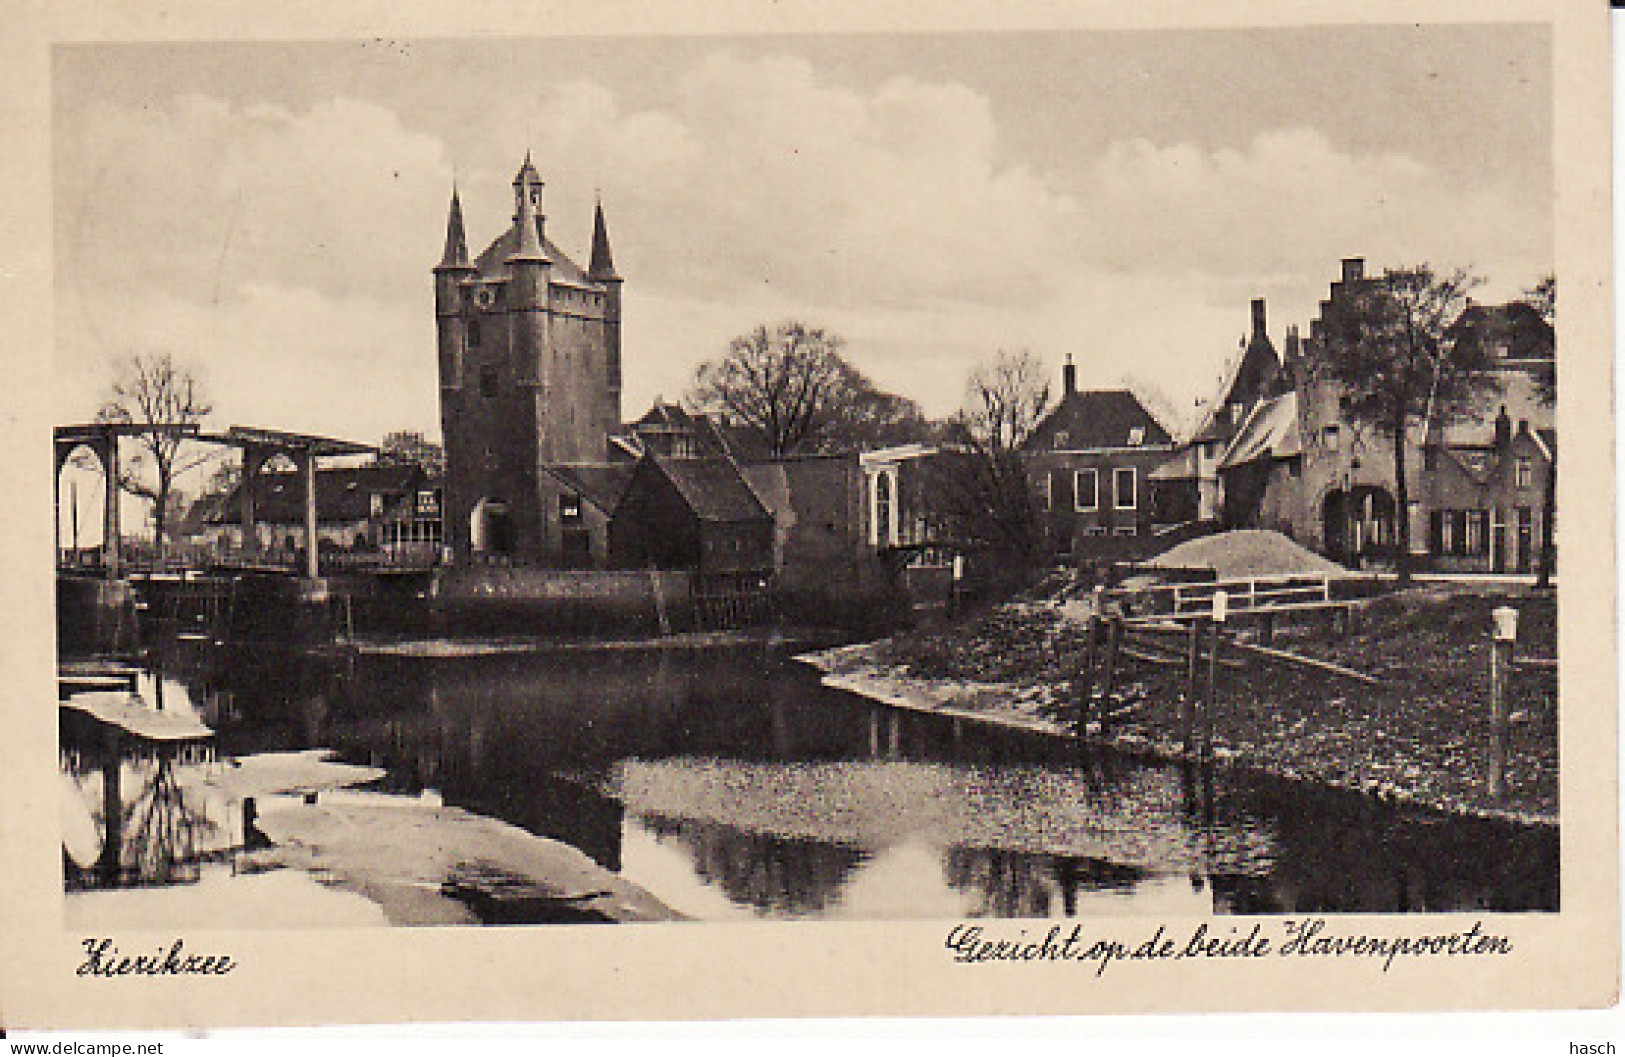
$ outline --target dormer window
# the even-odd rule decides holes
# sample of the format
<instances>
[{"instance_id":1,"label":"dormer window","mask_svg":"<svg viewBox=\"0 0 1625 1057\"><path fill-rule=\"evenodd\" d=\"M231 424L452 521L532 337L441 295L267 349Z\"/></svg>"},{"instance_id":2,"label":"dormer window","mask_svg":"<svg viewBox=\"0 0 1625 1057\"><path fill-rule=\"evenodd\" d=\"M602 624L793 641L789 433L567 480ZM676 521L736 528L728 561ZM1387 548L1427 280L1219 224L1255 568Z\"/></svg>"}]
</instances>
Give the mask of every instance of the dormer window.
<instances>
[{"instance_id":1,"label":"dormer window","mask_svg":"<svg viewBox=\"0 0 1625 1057\"><path fill-rule=\"evenodd\" d=\"M1138 446L1143 444L1145 436L1145 427L1141 426L1135 426L1130 428L1128 435L1127 442L1129 446Z\"/></svg>"},{"instance_id":2,"label":"dormer window","mask_svg":"<svg viewBox=\"0 0 1625 1057\"><path fill-rule=\"evenodd\" d=\"M1064 430L1058 430L1054 435L1054 447L1058 449L1064 448L1070 443L1070 436L1068 431Z\"/></svg>"}]
</instances>

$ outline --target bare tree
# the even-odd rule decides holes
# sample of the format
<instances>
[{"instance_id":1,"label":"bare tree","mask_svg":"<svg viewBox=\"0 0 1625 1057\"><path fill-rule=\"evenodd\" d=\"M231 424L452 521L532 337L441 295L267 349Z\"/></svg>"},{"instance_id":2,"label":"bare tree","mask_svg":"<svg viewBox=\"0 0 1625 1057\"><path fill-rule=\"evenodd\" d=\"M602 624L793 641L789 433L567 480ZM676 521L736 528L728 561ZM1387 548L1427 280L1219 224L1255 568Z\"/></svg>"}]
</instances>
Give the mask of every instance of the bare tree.
<instances>
[{"instance_id":1,"label":"bare tree","mask_svg":"<svg viewBox=\"0 0 1625 1057\"><path fill-rule=\"evenodd\" d=\"M1011 354L1001 350L990 363L975 368L969 376L964 406L947 422L948 456L941 461L934 486L957 535L967 542L984 546L1020 568L1028 565L1037 557L1039 538L1037 514L1020 449L1050 410L1050 390L1043 365L1027 351Z\"/></svg>"},{"instance_id":2,"label":"bare tree","mask_svg":"<svg viewBox=\"0 0 1625 1057\"><path fill-rule=\"evenodd\" d=\"M976 367L969 376L966 401L959 415L963 429L978 447L991 451L1017 451L1042 421L1050 405L1050 389L1044 365L1028 351L1009 353L1000 350L992 362Z\"/></svg>"},{"instance_id":3,"label":"bare tree","mask_svg":"<svg viewBox=\"0 0 1625 1057\"><path fill-rule=\"evenodd\" d=\"M757 432L771 456L778 457L811 448L830 410L840 381L842 339L817 328L790 320L771 329L763 326L732 340L726 357L699 366L689 400L701 410L724 413L729 419Z\"/></svg>"},{"instance_id":4,"label":"bare tree","mask_svg":"<svg viewBox=\"0 0 1625 1057\"><path fill-rule=\"evenodd\" d=\"M152 503L156 547L160 556L164 553L176 479L213 458L207 453L184 457L181 452L186 440L183 427L195 428L213 411L191 370L177 364L169 353L135 354L122 363L111 388L111 396L97 413L97 422L141 426L133 435L140 445L138 453L120 473L117 486Z\"/></svg>"},{"instance_id":5,"label":"bare tree","mask_svg":"<svg viewBox=\"0 0 1625 1057\"><path fill-rule=\"evenodd\" d=\"M687 402L695 410L719 414L757 434L767 452L775 458L798 453L874 446L920 438L926 431L925 419L913 401L882 391L842 357L843 339L822 329L791 320L770 329L763 325L733 340L725 357L699 366Z\"/></svg>"},{"instance_id":6,"label":"bare tree","mask_svg":"<svg viewBox=\"0 0 1625 1057\"><path fill-rule=\"evenodd\" d=\"M842 361L840 378L834 393L826 423L821 429L818 444L820 450L868 450L913 442L929 441L935 434L934 428L914 400L880 389L854 367Z\"/></svg>"},{"instance_id":7,"label":"bare tree","mask_svg":"<svg viewBox=\"0 0 1625 1057\"><path fill-rule=\"evenodd\" d=\"M1429 264L1387 270L1383 276L1354 289L1348 307L1329 320L1329 339L1313 369L1339 384L1348 398L1348 416L1381 432L1393 445L1396 499L1396 567L1401 584L1410 581L1409 491L1406 463L1409 429L1413 423L1446 423L1463 415L1491 383L1489 372L1493 364L1479 342L1457 341L1456 322L1469 303L1468 293L1483 281L1463 269L1439 276Z\"/></svg>"}]
</instances>

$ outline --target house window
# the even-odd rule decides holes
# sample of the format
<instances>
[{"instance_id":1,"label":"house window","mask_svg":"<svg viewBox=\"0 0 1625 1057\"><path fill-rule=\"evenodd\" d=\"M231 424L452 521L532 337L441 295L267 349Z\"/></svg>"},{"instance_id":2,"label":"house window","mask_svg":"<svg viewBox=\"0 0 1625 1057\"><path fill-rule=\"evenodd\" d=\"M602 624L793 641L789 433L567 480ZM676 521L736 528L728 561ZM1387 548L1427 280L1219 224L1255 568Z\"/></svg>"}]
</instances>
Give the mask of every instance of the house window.
<instances>
[{"instance_id":1,"label":"house window","mask_svg":"<svg viewBox=\"0 0 1625 1057\"><path fill-rule=\"evenodd\" d=\"M1135 469L1131 467L1120 467L1113 470L1115 505L1116 509L1135 509L1137 505L1137 478Z\"/></svg>"},{"instance_id":2,"label":"house window","mask_svg":"<svg viewBox=\"0 0 1625 1057\"><path fill-rule=\"evenodd\" d=\"M1098 510L1098 474L1094 468L1075 470L1074 475L1075 510L1081 512L1090 512Z\"/></svg>"},{"instance_id":3,"label":"house window","mask_svg":"<svg viewBox=\"0 0 1625 1057\"><path fill-rule=\"evenodd\" d=\"M1130 428L1128 435L1127 442L1128 446L1138 446L1144 443L1145 429L1143 426L1135 426Z\"/></svg>"},{"instance_id":4,"label":"house window","mask_svg":"<svg viewBox=\"0 0 1625 1057\"><path fill-rule=\"evenodd\" d=\"M479 319L469 319L466 326L467 340L467 344L469 348L478 348L481 343L481 333Z\"/></svg>"},{"instance_id":5,"label":"house window","mask_svg":"<svg viewBox=\"0 0 1625 1057\"><path fill-rule=\"evenodd\" d=\"M1522 489L1531 487L1533 480L1533 469L1532 460L1528 457L1517 457L1514 465L1515 475L1515 487Z\"/></svg>"},{"instance_id":6,"label":"house window","mask_svg":"<svg viewBox=\"0 0 1625 1057\"><path fill-rule=\"evenodd\" d=\"M1043 509L1048 511L1053 509L1053 474L1046 470L1038 481Z\"/></svg>"},{"instance_id":7,"label":"house window","mask_svg":"<svg viewBox=\"0 0 1625 1057\"><path fill-rule=\"evenodd\" d=\"M1063 449L1069 444L1070 440L1069 432L1065 430L1058 430L1054 435L1053 446L1058 449Z\"/></svg>"},{"instance_id":8,"label":"house window","mask_svg":"<svg viewBox=\"0 0 1625 1057\"><path fill-rule=\"evenodd\" d=\"M559 499L559 514L561 522L568 523L580 522L582 516L582 501L580 495L570 494L560 494Z\"/></svg>"},{"instance_id":9,"label":"house window","mask_svg":"<svg viewBox=\"0 0 1625 1057\"><path fill-rule=\"evenodd\" d=\"M892 470L878 472L873 478L874 484L873 509L874 517L870 535L872 545L879 546L895 544L895 478Z\"/></svg>"},{"instance_id":10,"label":"house window","mask_svg":"<svg viewBox=\"0 0 1625 1057\"><path fill-rule=\"evenodd\" d=\"M1326 425L1322 431L1322 442L1325 449L1329 451L1337 451L1340 447L1340 427L1336 425Z\"/></svg>"},{"instance_id":11,"label":"house window","mask_svg":"<svg viewBox=\"0 0 1625 1057\"><path fill-rule=\"evenodd\" d=\"M493 398L497 395L498 378L496 369L491 366L483 366L480 372L480 390L483 398Z\"/></svg>"},{"instance_id":12,"label":"house window","mask_svg":"<svg viewBox=\"0 0 1625 1057\"><path fill-rule=\"evenodd\" d=\"M1440 553L1450 554L1455 552L1456 532L1455 534L1456 519L1451 512L1439 512L1444 515L1439 519L1440 523L1440 535L1438 549Z\"/></svg>"},{"instance_id":13,"label":"house window","mask_svg":"<svg viewBox=\"0 0 1625 1057\"><path fill-rule=\"evenodd\" d=\"M1436 447L1430 445L1423 448L1423 467L1424 471L1431 472L1436 471L1438 467L1438 451Z\"/></svg>"}]
</instances>

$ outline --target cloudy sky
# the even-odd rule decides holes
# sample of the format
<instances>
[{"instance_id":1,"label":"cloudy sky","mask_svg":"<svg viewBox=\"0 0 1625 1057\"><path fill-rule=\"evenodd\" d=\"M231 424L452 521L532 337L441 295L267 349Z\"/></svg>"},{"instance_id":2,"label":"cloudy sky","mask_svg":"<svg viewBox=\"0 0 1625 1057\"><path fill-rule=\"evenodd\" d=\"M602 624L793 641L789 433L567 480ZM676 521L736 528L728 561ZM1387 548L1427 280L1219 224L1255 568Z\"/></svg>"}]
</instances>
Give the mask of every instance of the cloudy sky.
<instances>
[{"instance_id":1,"label":"cloudy sky","mask_svg":"<svg viewBox=\"0 0 1625 1057\"><path fill-rule=\"evenodd\" d=\"M474 252L498 235L511 214L510 181L528 147L545 179L549 234L584 263L595 191L601 192L626 293L626 413L634 416L655 396L680 397L695 366L757 323L800 317L844 335L851 359L878 381L943 414L959 403L967 370L999 349L1029 349L1056 368L1071 353L1086 384L1133 384L1181 415L1214 386L1248 321L1248 299L1266 296L1276 343L1289 323L1306 324L1343 256L1363 255L1375 267L1418 261L1473 266L1490 280L1482 297L1511 297L1552 266L1552 190L1549 37L1540 27L1394 27L1230 31L261 44L66 45L53 53L58 422L91 415L121 354L163 348L196 365L213 396L218 420L317 431L369 441L396 427L438 434L430 269L439 257L452 179L460 186Z\"/></svg>"}]
</instances>

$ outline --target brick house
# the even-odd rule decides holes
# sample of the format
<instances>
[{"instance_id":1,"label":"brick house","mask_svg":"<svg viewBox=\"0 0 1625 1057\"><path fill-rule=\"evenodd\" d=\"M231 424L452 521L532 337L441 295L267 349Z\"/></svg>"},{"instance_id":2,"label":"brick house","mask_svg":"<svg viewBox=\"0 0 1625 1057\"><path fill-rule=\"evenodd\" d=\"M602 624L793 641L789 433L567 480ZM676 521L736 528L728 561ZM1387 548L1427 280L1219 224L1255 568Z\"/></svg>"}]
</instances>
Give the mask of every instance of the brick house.
<instances>
[{"instance_id":1,"label":"brick house","mask_svg":"<svg viewBox=\"0 0 1625 1057\"><path fill-rule=\"evenodd\" d=\"M650 452L636 464L608 522L608 547L611 563L618 567L691 570L706 575L741 577L767 577L774 569L774 517L749 484L737 464L726 458L668 459Z\"/></svg>"},{"instance_id":2,"label":"brick house","mask_svg":"<svg viewBox=\"0 0 1625 1057\"><path fill-rule=\"evenodd\" d=\"M379 551L404 545L425 544L431 553L439 549L439 487L415 464L377 463L360 466L319 468L316 474L317 537L320 548L350 551ZM299 472L288 470L261 470L256 479L254 511L254 544L259 550L297 552L304 549L304 487ZM242 489L240 483L207 517L206 541L215 548L244 548Z\"/></svg>"},{"instance_id":3,"label":"brick house","mask_svg":"<svg viewBox=\"0 0 1625 1057\"><path fill-rule=\"evenodd\" d=\"M1407 443L1410 542L1415 561L1450 571L1528 571L1535 567L1543 534L1544 493L1556 454L1555 409L1546 398L1545 380L1556 365L1552 328L1530 304L1469 306L1456 325L1455 340L1485 343L1493 357L1492 383L1470 414L1455 421L1417 423ZM1221 460L1227 525L1274 528L1350 566L1392 562L1397 532L1393 446L1380 432L1348 419L1345 394L1333 380L1313 377L1305 365L1310 357L1331 355L1328 323L1361 285L1381 280L1365 277L1363 259L1349 258L1311 326L1307 349L1298 357L1296 334L1289 334L1286 372L1292 382L1293 415L1285 398L1256 407Z\"/></svg>"},{"instance_id":4,"label":"brick house","mask_svg":"<svg viewBox=\"0 0 1625 1057\"><path fill-rule=\"evenodd\" d=\"M1070 555L1086 555L1134 548L1148 542L1155 518L1150 475L1174 453L1173 438L1128 389L1078 391L1075 366L1069 362L1064 367L1061 399L1022 446L1029 481L1037 498L1043 534L1054 553ZM1102 538L1135 537L1137 544L1106 544Z\"/></svg>"},{"instance_id":5,"label":"brick house","mask_svg":"<svg viewBox=\"0 0 1625 1057\"><path fill-rule=\"evenodd\" d=\"M1220 468L1225 453L1258 403L1291 387L1284 377L1282 362L1267 332L1265 300L1255 298L1251 304L1251 333L1242 337L1239 355L1231 360L1224 378L1191 437L1177 448L1174 455L1151 473L1157 505L1155 516L1160 524L1176 524L1193 521L1212 522L1221 520L1225 505ZM1289 327L1289 343L1295 333Z\"/></svg>"}]
</instances>

